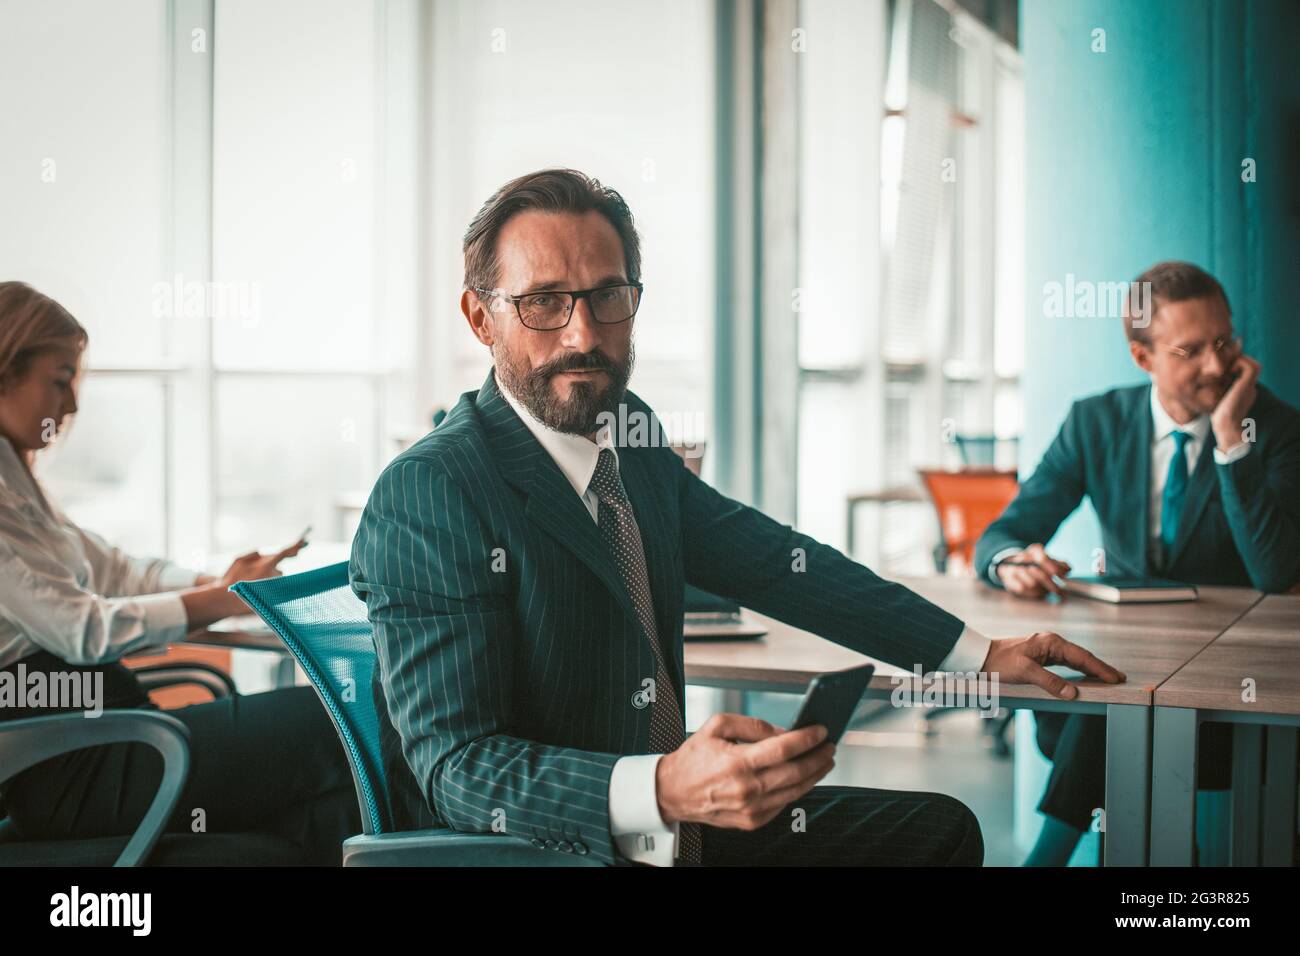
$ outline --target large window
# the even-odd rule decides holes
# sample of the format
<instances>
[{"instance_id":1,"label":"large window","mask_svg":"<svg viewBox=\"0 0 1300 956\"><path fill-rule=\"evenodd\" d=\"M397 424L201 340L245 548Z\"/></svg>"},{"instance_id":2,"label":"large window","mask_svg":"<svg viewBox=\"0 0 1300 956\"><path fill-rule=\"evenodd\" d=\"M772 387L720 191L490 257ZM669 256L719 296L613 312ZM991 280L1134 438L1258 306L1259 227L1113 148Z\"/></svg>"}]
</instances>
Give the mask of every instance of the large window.
<instances>
[{"instance_id":1,"label":"large window","mask_svg":"<svg viewBox=\"0 0 1300 956\"><path fill-rule=\"evenodd\" d=\"M310 523L319 539L345 538L348 510L423 414L412 398L416 283L414 134L416 123L417 4L400 0L222 0L218 3L70 0L64 4L8 4L0 44L7 75L27 79L0 87L0 105L14 130L0 156L4 229L0 236L0 274L27 281L63 302L91 333L78 415L72 430L38 465L70 515L131 552L169 554L190 564L209 564L214 554L287 542Z\"/></svg>"},{"instance_id":2,"label":"large window","mask_svg":"<svg viewBox=\"0 0 1300 956\"><path fill-rule=\"evenodd\" d=\"M286 541L310 524L319 538L349 537L356 504L393 451L402 425L412 417L415 328L415 258L409 222L415 215L416 186L404 163L389 164L389 153L410 141L391 124L414 121L414 86L388 80L389 70L416 49L388 45L406 5L372 0L222 0L217 4L213 168L213 278L232 298L255 293L256 307L214 317L212 332L215 449L213 535L217 550L232 550L265 537Z\"/></svg>"},{"instance_id":3,"label":"large window","mask_svg":"<svg viewBox=\"0 0 1300 956\"><path fill-rule=\"evenodd\" d=\"M855 493L870 492L884 498L917 485L916 468L960 465L954 435L1017 435L1023 271L1022 129L1018 54L974 19L929 0L859 3L842 0L805 0L800 11L810 39L801 63L800 248L800 385L798 520L804 531L844 546L854 519L854 556L885 572L927 572L938 530L929 504L879 500L849 513L844 504Z\"/></svg>"},{"instance_id":4,"label":"large window","mask_svg":"<svg viewBox=\"0 0 1300 956\"><path fill-rule=\"evenodd\" d=\"M183 560L286 540L311 524L318 539L348 540L360 505L380 467L464 391L480 386L491 360L459 316L462 230L486 197L508 178L549 165L579 167L622 191L642 231L646 295L637 321L635 390L668 418L702 430L685 438L727 439L712 432L718 174L717 31L714 5L687 0L660 3L368 0L143 0L116 5L70 0L56 6L10 5L0 55L28 84L0 89L17 136L0 155L3 275L26 279L64 301L92 332L82 414L67 440L42 465L71 514L135 551L166 551ZM804 44L798 55L797 287L791 298L801 380L790 467L797 469L797 522L814 536L845 545L848 496L914 483L916 466L957 464L953 433L1017 434L1023 313L1022 100L1018 53L970 17L931 0L804 0L797 11ZM923 570L935 527L925 508L862 507L856 555L887 570ZM737 165L753 161L733 142Z\"/></svg>"},{"instance_id":5,"label":"large window","mask_svg":"<svg viewBox=\"0 0 1300 956\"><path fill-rule=\"evenodd\" d=\"M668 418L709 436L714 302L714 10L696 0L662 3L370 0L129 0L67 0L58 4L8 3L0 45L7 78L0 99L12 135L0 155L0 277L24 279L66 304L92 335L76 424L40 462L41 474L74 518L137 553L167 553L190 564L209 564L230 551L283 544L310 524L317 542L350 540L359 509L383 464L486 375L490 359L459 316L462 232L474 212L498 185L524 172L550 165L578 167L623 192L642 234L645 299L637 320L635 389Z\"/></svg>"},{"instance_id":6,"label":"large window","mask_svg":"<svg viewBox=\"0 0 1300 956\"><path fill-rule=\"evenodd\" d=\"M0 111L7 129L0 158L0 278L24 280L59 299L87 327L90 337L88 361L105 372L91 375L82 390L85 409L58 458L43 463L67 510L130 548L161 551L168 541L163 475L166 438L163 404L173 343L168 324L152 311L152 288L170 266L165 229L169 164L167 16L165 0L145 0L113 5L84 0L55 4L5 4L0 35L0 58L7 81L0 85Z\"/></svg>"}]
</instances>

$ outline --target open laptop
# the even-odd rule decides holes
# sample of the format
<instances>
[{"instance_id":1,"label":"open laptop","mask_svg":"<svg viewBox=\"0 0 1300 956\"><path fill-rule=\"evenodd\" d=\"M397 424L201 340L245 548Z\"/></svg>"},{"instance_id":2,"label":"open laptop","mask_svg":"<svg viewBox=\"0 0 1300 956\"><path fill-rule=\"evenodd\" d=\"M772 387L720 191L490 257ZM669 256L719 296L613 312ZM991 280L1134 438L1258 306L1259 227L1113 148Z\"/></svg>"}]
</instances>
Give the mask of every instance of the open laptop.
<instances>
[{"instance_id":1,"label":"open laptop","mask_svg":"<svg viewBox=\"0 0 1300 956\"><path fill-rule=\"evenodd\" d=\"M739 605L734 602L694 587L688 584L685 588L685 606L684 639L688 641L723 641L756 639L767 633L765 628L746 616Z\"/></svg>"}]
</instances>

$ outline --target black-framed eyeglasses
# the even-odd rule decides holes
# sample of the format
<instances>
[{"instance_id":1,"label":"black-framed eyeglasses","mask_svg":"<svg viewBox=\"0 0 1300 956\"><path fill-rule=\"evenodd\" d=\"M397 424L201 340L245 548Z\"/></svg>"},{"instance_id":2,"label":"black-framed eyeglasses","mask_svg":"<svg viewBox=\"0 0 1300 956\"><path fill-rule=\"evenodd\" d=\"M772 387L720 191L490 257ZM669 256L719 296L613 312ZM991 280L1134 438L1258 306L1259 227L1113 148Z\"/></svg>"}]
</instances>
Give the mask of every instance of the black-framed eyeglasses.
<instances>
[{"instance_id":1,"label":"black-framed eyeglasses","mask_svg":"<svg viewBox=\"0 0 1300 956\"><path fill-rule=\"evenodd\" d=\"M596 323L612 325L625 322L634 317L639 307L643 284L639 282L628 282L584 290L552 290L516 295L476 287L472 290L481 295L500 297L513 303L521 323L532 330L553 331L564 328L570 321L578 299L586 298Z\"/></svg>"}]
</instances>

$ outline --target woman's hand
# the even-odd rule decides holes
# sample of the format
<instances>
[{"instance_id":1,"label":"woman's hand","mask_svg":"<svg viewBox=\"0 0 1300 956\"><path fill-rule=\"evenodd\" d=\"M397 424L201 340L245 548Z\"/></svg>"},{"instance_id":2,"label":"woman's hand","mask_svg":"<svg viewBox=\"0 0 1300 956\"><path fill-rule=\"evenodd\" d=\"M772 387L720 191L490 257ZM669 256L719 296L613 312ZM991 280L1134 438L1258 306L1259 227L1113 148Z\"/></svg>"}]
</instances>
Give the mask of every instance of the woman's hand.
<instances>
[{"instance_id":1,"label":"woman's hand","mask_svg":"<svg viewBox=\"0 0 1300 956\"><path fill-rule=\"evenodd\" d=\"M238 596L227 589L239 581L254 580L278 576L282 574L277 565L285 558L296 555L307 543L303 538L275 554L263 555L256 551L249 552L236 558L219 580L207 574L198 579L194 587L180 594L187 613L188 625L191 630L207 626L223 618L250 613L250 609Z\"/></svg>"},{"instance_id":2,"label":"woman's hand","mask_svg":"<svg viewBox=\"0 0 1300 956\"><path fill-rule=\"evenodd\" d=\"M223 590L240 581L263 579L283 575L277 566L284 559L298 554L307 544L306 540L300 539L292 545L278 552L268 555L263 555L256 551L249 552L236 558L231 564L219 582Z\"/></svg>"}]
</instances>

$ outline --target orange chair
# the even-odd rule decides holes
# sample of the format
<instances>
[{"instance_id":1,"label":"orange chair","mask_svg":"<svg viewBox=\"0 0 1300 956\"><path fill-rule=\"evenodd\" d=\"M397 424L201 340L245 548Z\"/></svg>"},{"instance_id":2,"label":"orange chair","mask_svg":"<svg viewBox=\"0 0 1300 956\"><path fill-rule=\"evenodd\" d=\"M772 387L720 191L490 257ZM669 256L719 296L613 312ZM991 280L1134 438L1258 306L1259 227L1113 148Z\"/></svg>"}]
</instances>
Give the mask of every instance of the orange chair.
<instances>
[{"instance_id":1,"label":"orange chair","mask_svg":"<svg viewBox=\"0 0 1300 956\"><path fill-rule=\"evenodd\" d=\"M955 557L963 561L967 569L973 568L973 555L976 542L985 529L1000 515L1014 498L1019 488L1016 472L979 467L959 471L917 470L936 508L942 540L935 552L936 567L940 573L945 573L949 559Z\"/></svg>"},{"instance_id":2,"label":"orange chair","mask_svg":"<svg viewBox=\"0 0 1300 956\"><path fill-rule=\"evenodd\" d=\"M973 574L973 551L980 535L1006 508L1018 492L1017 472L985 467L968 467L956 472L917 469L920 477L935 505L942 539L934 554L937 569L941 574L946 571L949 558L958 557L964 562L966 574ZM1007 736L1015 711L1000 709L995 718L981 722L982 733L990 742L996 755L1009 758L1011 751ZM927 737L936 735L935 721L944 714L958 712L941 708L925 711L922 723Z\"/></svg>"}]
</instances>

